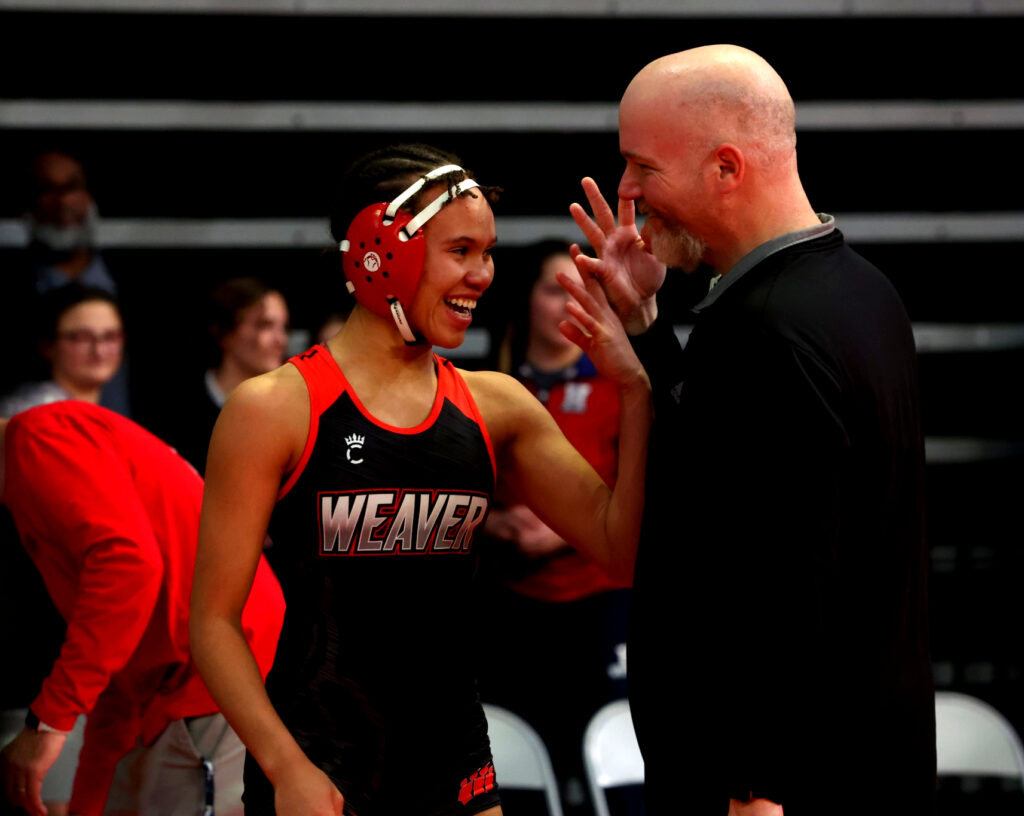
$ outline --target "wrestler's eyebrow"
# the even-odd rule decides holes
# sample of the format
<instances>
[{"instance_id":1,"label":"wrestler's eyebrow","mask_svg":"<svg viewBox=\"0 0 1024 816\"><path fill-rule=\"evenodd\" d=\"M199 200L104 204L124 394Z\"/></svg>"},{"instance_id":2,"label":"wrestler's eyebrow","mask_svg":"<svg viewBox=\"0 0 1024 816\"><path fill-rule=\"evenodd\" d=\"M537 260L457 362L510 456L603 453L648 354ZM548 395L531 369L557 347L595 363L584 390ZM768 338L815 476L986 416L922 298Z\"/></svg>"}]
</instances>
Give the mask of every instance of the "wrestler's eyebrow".
<instances>
[{"instance_id":1,"label":"wrestler's eyebrow","mask_svg":"<svg viewBox=\"0 0 1024 816\"><path fill-rule=\"evenodd\" d=\"M474 236L460 236L452 238L446 240L445 243L451 245L468 242L471 243L486 243L478 241ZM491 241L486 242L488 246L494 246L497 242L497 237L495 236L489 240Z\"/></svg>"}]
</instances>

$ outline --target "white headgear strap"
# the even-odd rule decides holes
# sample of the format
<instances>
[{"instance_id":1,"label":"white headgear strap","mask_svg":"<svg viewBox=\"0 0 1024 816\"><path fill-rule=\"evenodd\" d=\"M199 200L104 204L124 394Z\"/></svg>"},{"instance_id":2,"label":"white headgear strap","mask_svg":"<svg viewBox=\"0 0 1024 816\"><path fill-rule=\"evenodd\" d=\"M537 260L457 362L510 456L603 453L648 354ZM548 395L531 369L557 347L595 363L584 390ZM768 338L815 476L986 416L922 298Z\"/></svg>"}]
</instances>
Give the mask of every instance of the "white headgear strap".
<instances>
[{"instance_id":1,"label":"white headgear strap","mask_svg":"<svg viewBox=\"0 0 1024 816\"><path fill-rule=\"evenodd\" d=\"M465 191L480 186L475 180L465 179L453 187L447 189L411 219L399 233L400 240L407 241L431 218L439 212L452 198L457 197ZM445 165L429 172L417 180L391 202L382 217L382 223L386 225L392 222L401 206L429 182L444 175L463 170L457 165Z\"/></svg>"}]
</instances>

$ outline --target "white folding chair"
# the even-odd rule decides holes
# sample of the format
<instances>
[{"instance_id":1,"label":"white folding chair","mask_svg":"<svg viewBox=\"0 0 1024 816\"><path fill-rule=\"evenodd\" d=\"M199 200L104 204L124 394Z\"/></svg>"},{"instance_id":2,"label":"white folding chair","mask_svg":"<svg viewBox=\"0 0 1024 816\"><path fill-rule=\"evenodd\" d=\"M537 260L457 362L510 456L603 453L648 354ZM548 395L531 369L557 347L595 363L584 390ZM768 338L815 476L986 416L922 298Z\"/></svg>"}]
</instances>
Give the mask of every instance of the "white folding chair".
<instances>
[{"instance_id":1,"label":"white folding chair","mask_svg":"<svg viewBox=\"0 0 1024 816\"><path fill-rule=\"evenodd\" d=\"M951 692L935 692L937 769L939 775L995 776L1020 779L1024 784L1024 749L1019 736L1005 716L989 704L969 695Z\"/></svg>"},{"instance_id":2,"label":"white folding chair","mask_svg":"<svg viewBox=\"0 0 1024 816\"><path fill-rule=\"evenodd\" d=\"M497 782L500 786L515 789L542 791L545 795L550 816L562 816L558 787L547 749L537 732L523 719L507 709L491 704L483 704L488 726L488 731Z\"/></svg>"},{"instance_id":3,"label":"white folding chair","mask_svg":"<svg viewBox=\"0 0 1024 816\"><path fill-rule=\"evenodd\" d=\"M585 769L596 816L609 816L609 809L605 790L612 787L644 783L644 765L635 734L627 700L617 700L603 706L591 719L584 733L583 748Z\"/></svg>"}]
</instances>

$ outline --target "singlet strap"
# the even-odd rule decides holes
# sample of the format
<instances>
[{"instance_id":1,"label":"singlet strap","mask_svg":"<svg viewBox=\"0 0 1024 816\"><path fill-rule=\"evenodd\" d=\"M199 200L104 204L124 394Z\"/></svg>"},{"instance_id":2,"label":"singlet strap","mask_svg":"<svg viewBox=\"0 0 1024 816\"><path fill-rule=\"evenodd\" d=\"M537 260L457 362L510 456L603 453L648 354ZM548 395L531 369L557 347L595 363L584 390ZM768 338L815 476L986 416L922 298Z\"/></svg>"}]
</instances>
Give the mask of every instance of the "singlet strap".
<instances>
[{"instance_id":1,"label":"singlet strap","mask_svg":"<svg viewBox=\"0 0 1024 816\"><path fill-rule=\"evenodd\" d=\"M438 392L434 407L425 421L414 428L392 428L376 419L365 410L326 346L316 345L301 354L293 356L287 362L295 366L305 381L310 401L310 414L308 435L300 460L280 488L277 499L283 498L300 478L316 444L320 417L346 390L359 411L370 421L395 433L417 433L434 422L444 401L449 401L460 411L477 424L486 445L495 482L497 478L496 459L491 439L485 423L468 385L450 361L435 354L438 377Z\"/></svg>"},{"instance_id":2,"label":"singlet strap","mask_svg":"<svg viewBox=\"0 0 1024 816\"><path fill-rule=\"evenodd\" d=\"M497 483L497 474L496 459L491 438L484 420L468 385L451 361L435 354L438 366L439 389L443 395L447 399L466 416L473 420L478 426L485 443L491 463L495 484Z\"/></svg>"},{"instance_id":3,"label":"singlet strap","mask_svg":"<svg viewBox=\"0 0 1024 816\"><path fill-rule=\"evenodd\" d=\"M326 346L319 344L300 354L293 356L287 362L295 366L305 381L310 402L310 415L307 439L299 462L279 489L277 500L282 499L291 489L300 477L313 451L318 434L320 417L329 406L335 402L348 385Z\"/></svg>"}]
</instances>

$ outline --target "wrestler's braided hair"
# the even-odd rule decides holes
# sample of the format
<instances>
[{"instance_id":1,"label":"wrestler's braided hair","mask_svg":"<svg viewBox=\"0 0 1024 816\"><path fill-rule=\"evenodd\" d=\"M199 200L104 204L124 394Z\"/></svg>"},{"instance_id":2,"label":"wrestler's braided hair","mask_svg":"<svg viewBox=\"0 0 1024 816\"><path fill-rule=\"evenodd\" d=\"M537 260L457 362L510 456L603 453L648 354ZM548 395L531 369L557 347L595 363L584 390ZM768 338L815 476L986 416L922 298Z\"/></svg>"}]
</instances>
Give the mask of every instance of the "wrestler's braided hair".
<instances>
[{"instance_id":1,"label":"wrestler's braided hair","mask_svg":"<svg viewBox=\"0 0 1024 816\"><path fill-rule=\"evenodd\" d=\"M449 164L462 166L462 162L456 155L429 145L414 143L393 145L370 152L355 160L343 175L331 210L330 225L332 236L337 241L343 240L351 222L360 211L371 204L393 199L420 177L437 168ZM404 208L412 212L420 210L420 201L428 190L435 190L439 184L446 184L451 189L462 180L475 177L470 170L464 169L441 176L410 199ZM483 194L487 200L493 203L500 192L499 188L482 186L466 191L464 195Z\"/></svg>"}]
</instances>

